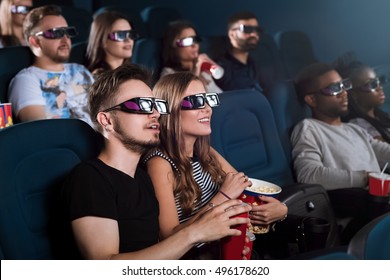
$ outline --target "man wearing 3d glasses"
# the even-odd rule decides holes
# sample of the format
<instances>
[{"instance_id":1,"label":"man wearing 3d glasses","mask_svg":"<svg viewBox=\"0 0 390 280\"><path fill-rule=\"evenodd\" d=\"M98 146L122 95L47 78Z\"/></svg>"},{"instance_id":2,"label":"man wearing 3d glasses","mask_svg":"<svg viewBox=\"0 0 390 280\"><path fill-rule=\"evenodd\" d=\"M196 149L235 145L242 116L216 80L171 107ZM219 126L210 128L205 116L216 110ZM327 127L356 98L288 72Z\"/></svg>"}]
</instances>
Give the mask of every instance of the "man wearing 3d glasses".
<instances>
[{"instance_id":1,"label":"man wearing 3d glasses","mask_svg":"<svg viewBox=\"0 0 390 280\"><path fill-rule=\"evenodd\" d=\"M250 88L262 89L259 83L260 78L256 66L255 62L250 55L250 51L256 48L260 39L261 34L261 30L255 14L248 12L239 12L230 17L227 28L228 30L228 36L230 43L230 47L229 49L222 58L216 61L224 70L224 76L220 79L215 81L220 88L225 91L230 90Z\"/></svg>"},{"instance_id":2,"label":"man wearing 3d glasses","mask_svg":"<svg viewBox=\"0 0 390 280\"><path fill-rule=\"evenodd\" d=\"M341 116L348 113L348 92L353 86L348 79L343 79L333 67L322 63L316 63L305 68L298 74L295 80L295 84L299 99L312 109L312 118L305 119L296 125L291 135L292 153L297 180L302 183L314 183L321 184L327 190L337 217L353 217L352 222L347 227L342 236L342 241L346 244L356 231L371 219L390 210L388 200L383 203L373 203L367 191L369 172L380 172L386 163L390 161L390 145L373 138L362 128L350 123L342 123Z\"/></svg>"},{"instance_id":3,"label":"man wearing 3d glasses","mask_svg":"<svg viewBox=\"0 0 390 280\"><path fill-rule=\"evenodd\" d=\"M57 6L49 5L33 9L28 14L25 19L23 27L23 31L30 48L36 57L33 65L20 71L10 83L8 95L15 115L21 122L26 121L40 119L63 118L77 118L83 120L92 125L87 106L87 95L89 88L93 81L91 73L82 65L71 63L65 63L69 58L71 47L71 38L77 35L77 30L73 27L69 27L65 19L61 14L61 9Z\"/></svg>"},{"instance_id":4,"label":"man wearing 3d glasses","mask_svg":"<svg viewBox=\"0 0 390 280\"><path fill-rule=\"evenodd\" d=\"M249 211L250 206L240 204L240 200L230 200L211 209L193 223L160 242L159 241L159 208L150 177L145 171L137 166L142 154L159 144L160 123L158 119L169 113L166 100L154 98L150 86L151 76L136 64L125 64L115 69L102 73L91 87L89 101L91 116L96 125L95 127L104 136L104 146L98 158L79 164L71 173L64 184L63 195L64 209L66 209L66 222L74 234L69 234L70 244L77 245L82 258L91 259L178 259L198 242L212 241L228 235L239 235L239 231L229 226L250 221L244 218L228 219L238 213ZM75 246L68 245L68 250Z\"/></svg>"}]
</instances>

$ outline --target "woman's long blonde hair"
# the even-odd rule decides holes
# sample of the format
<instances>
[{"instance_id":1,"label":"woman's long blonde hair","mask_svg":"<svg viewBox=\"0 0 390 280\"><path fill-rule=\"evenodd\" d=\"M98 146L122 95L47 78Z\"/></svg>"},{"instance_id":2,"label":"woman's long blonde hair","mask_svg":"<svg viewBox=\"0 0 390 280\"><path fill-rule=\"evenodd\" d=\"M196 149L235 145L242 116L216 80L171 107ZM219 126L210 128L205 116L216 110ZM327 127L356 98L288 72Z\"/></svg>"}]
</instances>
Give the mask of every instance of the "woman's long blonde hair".
<instances>
[{"instance_id":1,"label":"woman's long blonde hair","mask_svg":"<svg viewBox=\"0 0 390 280\"><path fill-rule=\"evenodd\" d=\"M13 4L14 0L1 0L0 3L0 35L15 35L13 34L12 23L12 18L11 7Z\"/></svg>"},{"instance_id":2,"label":"woman's long blonde hair","mask_svg":"<svg viewBox=\"0 0 390 280\"><path fill-rule=\"evenodd\" d=\"M190 213L194 208L194 202L201 200L201 193L198 185L193 177L192 168L190 160L184 153L184 143L182 135L181 110L181 103L184 93L192 81L198 81L203 82L197 76L189 72L177 72L179 73L170 74L163 77L157 82L153 90L156 97L167 100L169 104L170 115L160 117L160 122L161 128L160 137L161 141L159 149L172 159L179 171L175 176L176 184L174 194L179 196L179 200L183 213ZM210 173L214 181L221 185L225 175L219 163L213 154L210 154L210 136L199 136L195 143L194 150L194 155L198 158L203 170Z\"/></svg>"}]
</instances>

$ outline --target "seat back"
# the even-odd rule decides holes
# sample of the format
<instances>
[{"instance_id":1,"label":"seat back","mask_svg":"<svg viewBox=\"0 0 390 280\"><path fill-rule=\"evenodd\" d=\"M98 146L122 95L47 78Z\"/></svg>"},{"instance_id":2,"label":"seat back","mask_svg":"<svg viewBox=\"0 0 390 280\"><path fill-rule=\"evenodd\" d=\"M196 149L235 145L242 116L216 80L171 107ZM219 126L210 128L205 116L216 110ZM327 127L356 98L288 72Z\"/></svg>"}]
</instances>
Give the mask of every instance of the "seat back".
<instances>
[{"instance_id":1,"label":"seat back","mask_svg":"<svg viewBox=\"0 0 390 280\"><path fill-rule=\"evenodd\" d=\"M136 64L142 65L149 69L153 71L155 78L158 78L161 67L161 40L156 38L141 38L135 42L133 50L132 62Z\"/></svg>"},{"instance_id":2,"label":"seat back","mask_svg":"<svg viewBox=\"0 0 390 280\"><path fill-rule=\"evenodd\" d=\"M87 41L88 39L90 28L92 21L92 14L88 11L82 8L80 8L72 6L68 6L64 5L66 6L61 6L62 12L63 15L67 22L69 26L73 26L77 28L78 34L76 37L72 38L72 43Z\"/></svg>"},{"instance_id":3,"label":"seat back","mask_svg":"<svg viewBox=\"0 0 390 280\"><path fill-rule=\"evenodd\" d=\"M87 61L86 54L87 46L88 42L86 41L82 41L84 42L80 42L72 44L71 51L69 59L70 64L71 63L76 63L81 64L86 66L87 65Z\"/></svg>"},{"instance_id":4,"label":"seat back","mask_svg":"<svg viewBox=\"0 0 390 280\"><path fill-rule=\"evenodd\" d=\"M257 48L251 51L251 56L254 58L260 78L260 83L266 95L267 95L269 90L274 83L285 78L284 67L277 47L273 37L269 34L263 33L258 44Z\"/></svg>"},{"instance_id":5,"label":"seat back","mask_svg":"<svg viewBox=\"0 0 390 280\"><path fill-rule=\"evenodd\" d=\"M141 16L145 24L148 36L154 38L162 38L164 34L165 30L170 22L183 18L179 11L174 8L161 5L152 5L147 7L141 11Z\"/></svg>"},{"instance_id":6,"label":"seat back","mask_svg":"<svg viewBox=\"0 0 390 280\"><path fill-rule=\"evenodd\" d=\"M287 77L292 78L304 67L318 61L314 53L313 47L309 37L305 32L288 30L289 31L280 31L274 35L275 41L280 53L282 61L284 65Z\"/></svg>"},{"instance_id":7,"label":"seat back","mask_svg":"<svg viewBox=\"0 0 390 280\"><path fill-rule=\"evenodd\" d=\"M14 47L0 48L0 101L2 104L8 101L7 93L9 84L11 80L18 72L24 68L29 67L33 62L34 56L28 47L22 46L18 46Z\"/></svg>"},{"instance_id":8,"label":"seat back","mask_svg":"<svg viewBox=\"0 0 390 280\"><path fill-rule=\"evenodd\" d=\"M28 122L17 124L0 131L0 145L3 149L0 163L0 246L5 259L55 259L54 246L56 238L54 225L59 218L57 210L60 187L64 178L77 163L97 156L101 146L101 138L90 126L81 120L73 119L52 119Z\"/></svg>"},{"instance_id":9,"label":"seat back","mask_svg":"<svg viewBox=\"0 0 390 280\"><path fill-rule=\"evenodd\" d=\"M284 80L276 83L271 88L267 95L270 104L273 111L278 132L287 160L291 163L291 150L290 135L295 125L300 121L311 116L311 109L306 105L299 102L293 82L290 80Z\"/></svg>"},{"instance_id":10,"label":"seat back","mask_svg":"<svg viewBox=\"0 0 390 280\"><path fill-rule=\"evenodd\" d=\"M375 219L369 223L359 230L351 240L348 246L348 253L353 255L359 259L374 260L390 260L390 213L387 213Z\"/></svg>"},{"instance_id":11,"label":"seat back","mask_svg":"<svg viewBox=\"0 0 390 280\"><path fill-rule=\"evenodd\" d=\"M234 166L237 170L242 171L250 177L268 181L282 186L293 182L291 169L289 168L278 134L270 105L263 94L255 90L248 89L246 90L238 90L225 92L220 94L221 104L219 107L213 108L211 143L214 148Z\"/></svg>"}]
</instances>

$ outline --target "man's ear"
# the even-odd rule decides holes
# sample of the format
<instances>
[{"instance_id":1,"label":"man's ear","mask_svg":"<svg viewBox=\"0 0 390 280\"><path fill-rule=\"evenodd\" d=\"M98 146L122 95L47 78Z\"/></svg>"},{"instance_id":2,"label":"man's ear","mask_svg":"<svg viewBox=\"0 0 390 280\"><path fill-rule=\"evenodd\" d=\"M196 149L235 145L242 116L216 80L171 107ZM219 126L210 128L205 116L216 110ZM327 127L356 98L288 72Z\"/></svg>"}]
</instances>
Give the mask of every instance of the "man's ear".
<instances>
[{"instance_id":1,"label":"man's ear","mask_svg":"<svg viewBox=\"0 0 390 280\"><path fill-rule=\"evenodd\" d=\"M111 120L108 113L103 112L99 112L97 116L97 121L103 128L107 130L108 129L111 127Z\"/></svg>"},{"instance_id":2,"label":"man's ear","mask_svg":"<svg viewBox=\"0 0 390 280\"><path fill-rule=\"evenodd\" d=\"M316 99L314 95L315 94L308 94L310 95L305 95L304 100L308 105L308 106L312 107L316 107Z\"/></svg>"},{"instance_id":3,"label":"man's ear","mask_svg":"<svg viewBox=\"0 0 390 280\"><path fill-rule=\"evenodd\" d=\"M40 42L38 37L34 36L29 36L28 38L28 42L31 47L36 48L40 48Z\"/></svg>"}]
</instances>

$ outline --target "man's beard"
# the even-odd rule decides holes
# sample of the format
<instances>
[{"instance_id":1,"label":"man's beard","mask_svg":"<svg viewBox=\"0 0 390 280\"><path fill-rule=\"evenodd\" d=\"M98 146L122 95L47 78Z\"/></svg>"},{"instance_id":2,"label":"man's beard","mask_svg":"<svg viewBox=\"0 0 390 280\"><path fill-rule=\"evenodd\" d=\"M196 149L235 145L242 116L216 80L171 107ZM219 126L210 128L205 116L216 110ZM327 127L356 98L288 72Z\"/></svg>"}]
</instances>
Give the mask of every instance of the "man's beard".
<instances>
[{"instance_id":1,"label":"man's beard","mask_svg":"<svg viewBox=\"0 0 390 280\"><path fill-rule=\"evenodd\" d=\"M144 154L145 153L151 149L156 147L159 145L160 141L158 137L154 140L145 141L141 141L127 135L118 121L115 121L113 129L117 132L118 138L121 142L127 149L140 154Z\"/></svg>"},{"instance_id":2,"label":"man's beard","mask_svg":"<svg viewBox=\"0 0 390 280\"><path fill-rule=\"evenodd\" d=\"M252 37L245 40L246 39L238 39L237 41L239 48L243 51L248 52L253 50L257 47L259 40L250 40L254 38Z\"/></svg>"}]
</instances>

